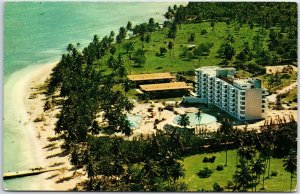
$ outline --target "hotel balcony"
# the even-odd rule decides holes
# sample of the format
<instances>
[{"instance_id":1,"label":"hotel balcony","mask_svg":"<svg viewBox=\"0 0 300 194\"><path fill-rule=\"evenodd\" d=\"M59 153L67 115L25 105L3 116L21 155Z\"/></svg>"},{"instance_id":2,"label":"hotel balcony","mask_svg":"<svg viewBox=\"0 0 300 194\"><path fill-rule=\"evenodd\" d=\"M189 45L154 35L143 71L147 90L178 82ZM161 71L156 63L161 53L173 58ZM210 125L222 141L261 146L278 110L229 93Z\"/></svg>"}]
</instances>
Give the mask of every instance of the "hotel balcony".
<instances>
[{"instance_id":1,"label":"hotel balcony","mask_svg":"<svg viewBox=\"0 0 300 194\"><path fill-rule=\"evenodd\" d=\"M223 93L222 96L222 97L227 99L228 95Z\"/></svg>"},{"instance_id":2,"label":"hotel balcony","mask_svg":"<svg viewBox=\"0 0 300 194\"><path fill-rule=\"evenodd\" d=\"M223 88L222 92L227 94L228 92L228 90L224 90Z\"/></svg>"},{"instance_id":3,"label":"hotel balcony","mask_svg":"<svg viewBox=\"0 0 300 194\"><path fill-rule=\"evenodd\" d=\"M230 101L229 99L230 103L232 103L236 104L236 100L234 99L230 99Z\"/></svg>"}]
</instances>

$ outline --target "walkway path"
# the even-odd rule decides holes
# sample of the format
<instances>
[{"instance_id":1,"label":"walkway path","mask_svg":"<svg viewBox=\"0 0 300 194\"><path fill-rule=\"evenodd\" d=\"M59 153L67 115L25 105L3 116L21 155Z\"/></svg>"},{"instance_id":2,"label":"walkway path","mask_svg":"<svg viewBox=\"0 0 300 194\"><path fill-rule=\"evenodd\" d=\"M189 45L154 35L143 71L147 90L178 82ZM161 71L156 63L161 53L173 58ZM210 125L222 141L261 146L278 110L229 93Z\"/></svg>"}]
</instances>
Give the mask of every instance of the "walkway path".
<instances>
[{"instance_id":1,"label":"walkway path","mask_svg":"<svg viewBox=\"0 0 300 194\"><path fill-rule=\"evenodd\" d=\"M276 98L278 94L282 94L287 92L295 88L295 86L296 88L298 83L296 82L298 81L294 82L288 86L280 90L277 90L276 93L273 94L267 97L268 101L271 102L275 102L276 100Z\"/></svg>"}]
</instances>

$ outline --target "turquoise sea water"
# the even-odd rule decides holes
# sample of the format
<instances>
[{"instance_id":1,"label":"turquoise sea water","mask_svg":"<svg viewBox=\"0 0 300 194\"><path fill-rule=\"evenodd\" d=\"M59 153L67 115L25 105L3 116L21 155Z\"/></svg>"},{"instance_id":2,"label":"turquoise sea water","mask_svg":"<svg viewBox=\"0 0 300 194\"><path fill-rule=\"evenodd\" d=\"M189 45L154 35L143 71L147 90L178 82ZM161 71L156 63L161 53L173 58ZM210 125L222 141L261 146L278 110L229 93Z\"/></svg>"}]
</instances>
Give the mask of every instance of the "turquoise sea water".
<instances>
[{"instance_id":1,"label":"turquoise sea water","mask_svg":"<svg viewBox=\"0 0 300 194\"><path fill-rule=\"evenodd\" d=\"M79 43L84 46L92 39L94 34L98 34L101 37L108 35L111 30L118 32L119 27L125 26L129 20L134 24L147 21L151 17L160 22L163 22L163 14L172 3L168 2L158 3L144 2L135 3L125 2L91 2L87 3L73 2L7 2L4 7L4 104L3 163L3 171L11 171L22 170L34 167L40 162L36 153L37 148L29 144L30 140L30 135L23 123L18 123L26 113L22 112L18 109L18 100L14 90L16 83L28 72L33 70L38 65L42 65L46 63L58 60L65 49L68 43ZM45 189L43 182L45 178L41 175L33 177L29 177L4 181L3 188L10 190L41 190Z\"/></svg>"}]
</instances>

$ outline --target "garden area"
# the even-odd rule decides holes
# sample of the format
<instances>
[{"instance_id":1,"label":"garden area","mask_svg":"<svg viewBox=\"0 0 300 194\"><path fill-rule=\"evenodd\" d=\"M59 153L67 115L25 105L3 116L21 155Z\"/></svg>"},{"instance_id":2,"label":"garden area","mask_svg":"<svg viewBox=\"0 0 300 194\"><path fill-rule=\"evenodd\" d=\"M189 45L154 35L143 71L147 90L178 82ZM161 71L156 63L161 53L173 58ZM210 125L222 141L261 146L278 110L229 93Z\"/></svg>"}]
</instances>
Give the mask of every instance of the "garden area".
<instances>
[{"instance_id":1,"label":"garden area","mask_svg":"<svg viewBox=\"0 0 300 194\"><path fill-rule=\"evenodd\" d=\"M216 182L225 191L230 191L226 187L231 180L234 185L233 176L236 170L236 150L229 150L228 153L228 165L224 167L225 161L225 151L221 152L205 154L200 154L187 157L182 161L185 171L185 177L180 179L186 183L189 191L213 191L213 186ZM290 178L290 174L284 170L283 163L282 159L272 158L271 163L270 174L270 178L266 178L264 182L264 186L265 190L261 190L263 192L288 192L290 187L289 182ZM211 174L208 178L202 178L197 175L200 171L206 167L213 172ZM202 162L205 157L210 158L214 156L216 157L214 163L206 162L207 163ZM257 188L258 192L262 187L262 176ZM293 187L298 182L295 176L292 183ZM222 166L224 170L217 170L218 166ZM253 191L250 188L249 191ZM267 177L267 171L266 174Z\"/></svg>"}]
</instances>

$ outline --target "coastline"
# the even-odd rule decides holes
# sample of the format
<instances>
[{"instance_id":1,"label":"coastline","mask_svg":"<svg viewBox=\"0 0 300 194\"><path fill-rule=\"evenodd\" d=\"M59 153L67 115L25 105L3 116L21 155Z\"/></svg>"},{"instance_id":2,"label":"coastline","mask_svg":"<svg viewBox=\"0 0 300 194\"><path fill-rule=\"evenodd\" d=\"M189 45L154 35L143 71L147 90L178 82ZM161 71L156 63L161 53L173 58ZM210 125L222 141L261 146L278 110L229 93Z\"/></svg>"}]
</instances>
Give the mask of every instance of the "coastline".
<instances>
[{"instance_id":1,"label":"coastline","mask_svg":"<svg viewBox=\"0 0 300 194\"><path fill-rule=\"evenodd\" d=\"M57 191L66 191L74 188L76 184L86 179L82 169L75 171L69 161L67 156L61 155L62 151L60 147L62 140L56 139L57 135L53 131L57 118L55 116L60 110L56 108L50 111L44 112L43 108L45 101L45 96L41 87L49 77L53 67L58 62L36 66L31 66L21 70L12 75L8 80L13 86L10 90L10 94L14 103L14 108L22 115L13 119L17 120L24 130L26 135L21 142L27 144L32 148L29 157L33 157L35 161L29 168L48 167L60 168L60 171L48 172L36 176L42 181L37 183L32 190ZM297 111L285 110L268 112L266 119L268 120L272 118L275 119L279 115L284 115L293 114L297 121ZM166 121L159 124L158 128L162 129L163 124L173 118L169 118L170 114L164 111L161 115L162 118L166 118ZM136 107L133 113L136 114L148 108L144 105ZM258 128L262 125L264 121L261 121L254 124L250 124L248 128ZM151 130L145 131L139 129L134 130L135 134L145 133L147 134L155 132ZM151 123L142 123L143 127L151 128ZM45 119L39 122L34 121L43 115ZM219 125L212 125L210 130L216 130ZM155 109L163 104L156 104ZM237 128L242 128L246 126L241 125ZM179 112L184 111L179 108ZM6 82L4 87L7 87Z\"/></svg>"},{"instance_id":2,"label":"coastline","mask_svg":"<svg viewBox=\"0 0 300 194\"><path fill-rule=\"evenodd\" d=\"M20 112L13 120L18 119L20 133L24 133L24 138L18 142L19 146L26 146L30 153L26 153L27 159L31 162L30 165L23 165L30 168L35 168L44 167L42 168L53 167L61 169L59 171L48 172L35 176L39 180L38 184L33 185L33 190L58 191L66 191L75 187L78 182L82 181L82 170L77 170L76 174L72 169L72 166L69 162L67 156L59 155L63 152L60 147L62 141L57 139L53 129L56 121L55 115L59 110L56 109L45 114L43 108L45 96L39 87L44 84L47 78L49 78L53 68L57 62L47 64L30 66L16 72L10 76L5 85L9 94L5 94L5 98L13 101L13 107L7 106L8 109ZM33 122L41 115L45 115L45 120L41 122ZM9 190L15 190L8 188L3 188ZM28 169L19 169L23 171Z\"/></svg>"}]
</instances>

